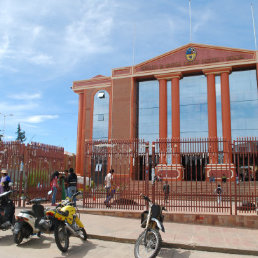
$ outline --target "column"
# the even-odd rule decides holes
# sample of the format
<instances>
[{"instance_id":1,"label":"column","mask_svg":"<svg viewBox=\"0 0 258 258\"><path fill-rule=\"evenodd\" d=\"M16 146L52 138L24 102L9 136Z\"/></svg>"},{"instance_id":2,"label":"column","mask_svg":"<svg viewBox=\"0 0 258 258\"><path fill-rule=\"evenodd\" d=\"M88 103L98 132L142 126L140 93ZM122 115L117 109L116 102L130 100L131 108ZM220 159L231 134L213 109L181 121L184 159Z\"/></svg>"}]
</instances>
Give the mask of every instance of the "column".
<instances>
[{"instance_id":1,"label":"column","mask_svg":"<svg viewBox=\"0 0 258 258\"><path fill-rule=\"evenodd\" d=\"M161 162L159 163L166 164L166 156L167 144L166 146L167 140L167 80L165 79L160 79L159 82L159 132L160 146L161 158Z\"/></svg>"},{"instance_id":2,"label":"column","mask_svg":"<svg viewBox=\"0 0 258 258\"><path fill-rule=\"evenodd\" d=\"M231 155L232 151L231 150L231 120L230 101L230 97L229 80L229 76L230 70L226 71L221 72L221 103L222 119L222 123L223 143L224 159L224 163L231 163Z\"/></svg>"},{"instance_id":3,"label":"column","mask_svg":"<svg viewBox=\"0 0 258 258\"><path fill-rule=\"evenodd\" d=\"M179 164L180 162L180 100L179 83L180 75L174 75L176 76L171 78L171 102L172 112L172 141L174 146L172 146L173 148L173 152L176 154L172 156L172 163L175 164Z\"/></svg>"},{"instance_id":4,"label":"column","mask_svg":"<svg viewBox=\"0 0 258 258\"><path fill-rule=\"evenodd\" d=\"M215 73L208 73L207 76L207 92L208 112L208 135L210 143L209 144L209 154L210 158L209 163L212 164L217 164L218 162L218 154L217 133L217 126L216 105L216 99L215 78Z\"/></svg>"},{"instance_id":5,"label":"column","mask_svg":"<svg viewBox=\"0 0 258 258\"><path fill-rule=\"evenodd\" d=\"M80 171L77 173L82 176L84 173L85 155L85 144L86 124L86 90L84 90L83 102L82 107L81 124L81 136L80 157Z\"/></svg>"},{"instance_id":6,"label":"column","mask_svg":"<svg viewBox=\"0 0 258 258\"><path fill-rule=\"evenodd\" d=\"M80 93L79 94L79 102L78 115L77 132L77 142L76 159L76 172L79 173L77 172L81 171L81 157L82 153L81 152L82 134L82 117L83 111L84 93L82 92Z\"/></svg>"}]
</instances>

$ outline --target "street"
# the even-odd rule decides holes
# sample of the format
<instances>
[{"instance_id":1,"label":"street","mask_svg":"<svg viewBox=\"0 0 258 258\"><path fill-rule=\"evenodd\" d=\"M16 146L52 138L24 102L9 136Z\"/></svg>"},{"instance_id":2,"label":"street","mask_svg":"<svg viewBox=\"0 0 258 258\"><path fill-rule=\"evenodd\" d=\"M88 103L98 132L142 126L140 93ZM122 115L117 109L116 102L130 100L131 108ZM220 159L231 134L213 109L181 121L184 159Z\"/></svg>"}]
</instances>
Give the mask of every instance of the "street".
<instances>
[{"instance_id":1,"label":"street","mask_svg":"<svg viewBox=\"0 0 258 258\"><path fill-rule=\"evenodd\" d=\"M88 257L97 258L101 257L114 258L127 258L134 257L133 251L134 249L134 245L107 241L103 241L94 239L90 239L83 243L79 238L70 238L70 247L68 253L62 254L57 247L54 240L54 236L46 234L42 235L41 238L34 236L27 240L23 241L20 247L13 243L12 233L9 229L8 231L0 231L0 256L6 258L13 258L46 257L50 258L69 257L75 257L79 258ZM163 258L189 258L218 258L251 258L256 256L217 253L213 252L194 251L190 250L174 249L162 248L158 257Z\"/></svg>"}]
</instances>

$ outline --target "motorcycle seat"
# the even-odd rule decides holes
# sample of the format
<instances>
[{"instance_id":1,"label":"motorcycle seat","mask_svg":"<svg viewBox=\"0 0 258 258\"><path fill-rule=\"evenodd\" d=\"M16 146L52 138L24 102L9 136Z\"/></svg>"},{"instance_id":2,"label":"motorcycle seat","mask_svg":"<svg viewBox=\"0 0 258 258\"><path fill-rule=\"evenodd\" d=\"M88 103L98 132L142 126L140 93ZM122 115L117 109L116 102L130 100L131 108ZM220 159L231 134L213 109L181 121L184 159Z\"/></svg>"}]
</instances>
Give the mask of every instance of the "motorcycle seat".
<instances>
[{"instance_id":1,"label":"motorcycle seat","mask_svg":"<svg viewBox=\"0 0 258 258\"><path fill-rule=\"evenodd\" d=\"M22 210L21 213L29 214L30 215L35 216L34 212L30 210Z\"/></svg>"}]
</instances>

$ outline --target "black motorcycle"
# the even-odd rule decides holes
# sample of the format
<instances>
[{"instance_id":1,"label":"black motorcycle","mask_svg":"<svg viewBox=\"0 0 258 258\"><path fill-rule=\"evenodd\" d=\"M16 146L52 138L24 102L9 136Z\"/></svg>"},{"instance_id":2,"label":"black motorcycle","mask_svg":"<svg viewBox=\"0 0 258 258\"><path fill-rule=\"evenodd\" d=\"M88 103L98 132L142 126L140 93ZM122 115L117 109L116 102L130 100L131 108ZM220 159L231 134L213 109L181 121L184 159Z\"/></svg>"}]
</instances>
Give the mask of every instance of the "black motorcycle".
<instances>
[{"instance_id":1,"label":"black motorcycle","mask_svg":"<svg viewBox=\"0 0 258 258\"><path fill-rule=\"evenodd\" d=\"M10 195L14 192L11 190L0 194L0 230L4 230L4 231L9 229L14 225L15 221L15 215L14 217L15 211L15 206L13 201L10 197Z\"/></svg>"},{"instance_id":2,"label":"black motorcycle","mask_svg":"<svg viewBox=\"0 0 258 258\"><path fill-rule=\"evenodd\" d=\"M26 203L28 204L32 204L32 210L21 210L17 216L17 220L14 226L13 234L14 238L14 243L19 244L22 242L23 238L27 238L32 235L36 234L40 237L41 233L50 233L52 225L51 226L51 221L47 220L45 214L45 209L43 205L41 203L48 201L47 199L43 198L37 198L30 200Z\"/></svg>"},{"instance_id":3,"label":"black motorcycle","mask_svg":"<svg viewBox=\"0 0 258 258\"><path fill-rule=\"evenodd\" d=\"M139 236L135 244L134 250L134 254L136 258L141 258L145 257L152 258L156 257L160 251L162 239L159 230L165 233L165 229L163 225L164 217L162 213L163 210L167 210L163 206L152 203L148 196L142 195L140 196L149 203L149 207L148 211L144 211L141 215L141 227L145 229ZM160 179L158 177L154 177L153 184Z\"/></svg>"}]
</instances>

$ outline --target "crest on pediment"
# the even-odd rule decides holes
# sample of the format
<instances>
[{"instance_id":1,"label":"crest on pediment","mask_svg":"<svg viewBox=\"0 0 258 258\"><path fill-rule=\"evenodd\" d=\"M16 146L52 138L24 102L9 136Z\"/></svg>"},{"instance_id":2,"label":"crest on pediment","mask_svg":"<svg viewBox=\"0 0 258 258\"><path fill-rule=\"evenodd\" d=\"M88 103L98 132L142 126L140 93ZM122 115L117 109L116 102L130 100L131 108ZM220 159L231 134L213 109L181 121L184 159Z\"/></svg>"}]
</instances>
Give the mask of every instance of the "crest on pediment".
<instances>
[{"instance_id":1,"label":"crest on pediment","mask_svg":"<svg viewBox=\"0 0 258 258\"><path fill-rule=\"evenodd\" d=\"M208 64L219 63L226 63L230 66L230 63L235 63L248 60L255 60L255 51L223 47L214 46L208 45L191 43L186 45L146 61L135 66L135 72L143 72L147 71L168 69L187 66L192 66L196 65L200 66L204 66Z\"/></svg>"}]
</instances>

